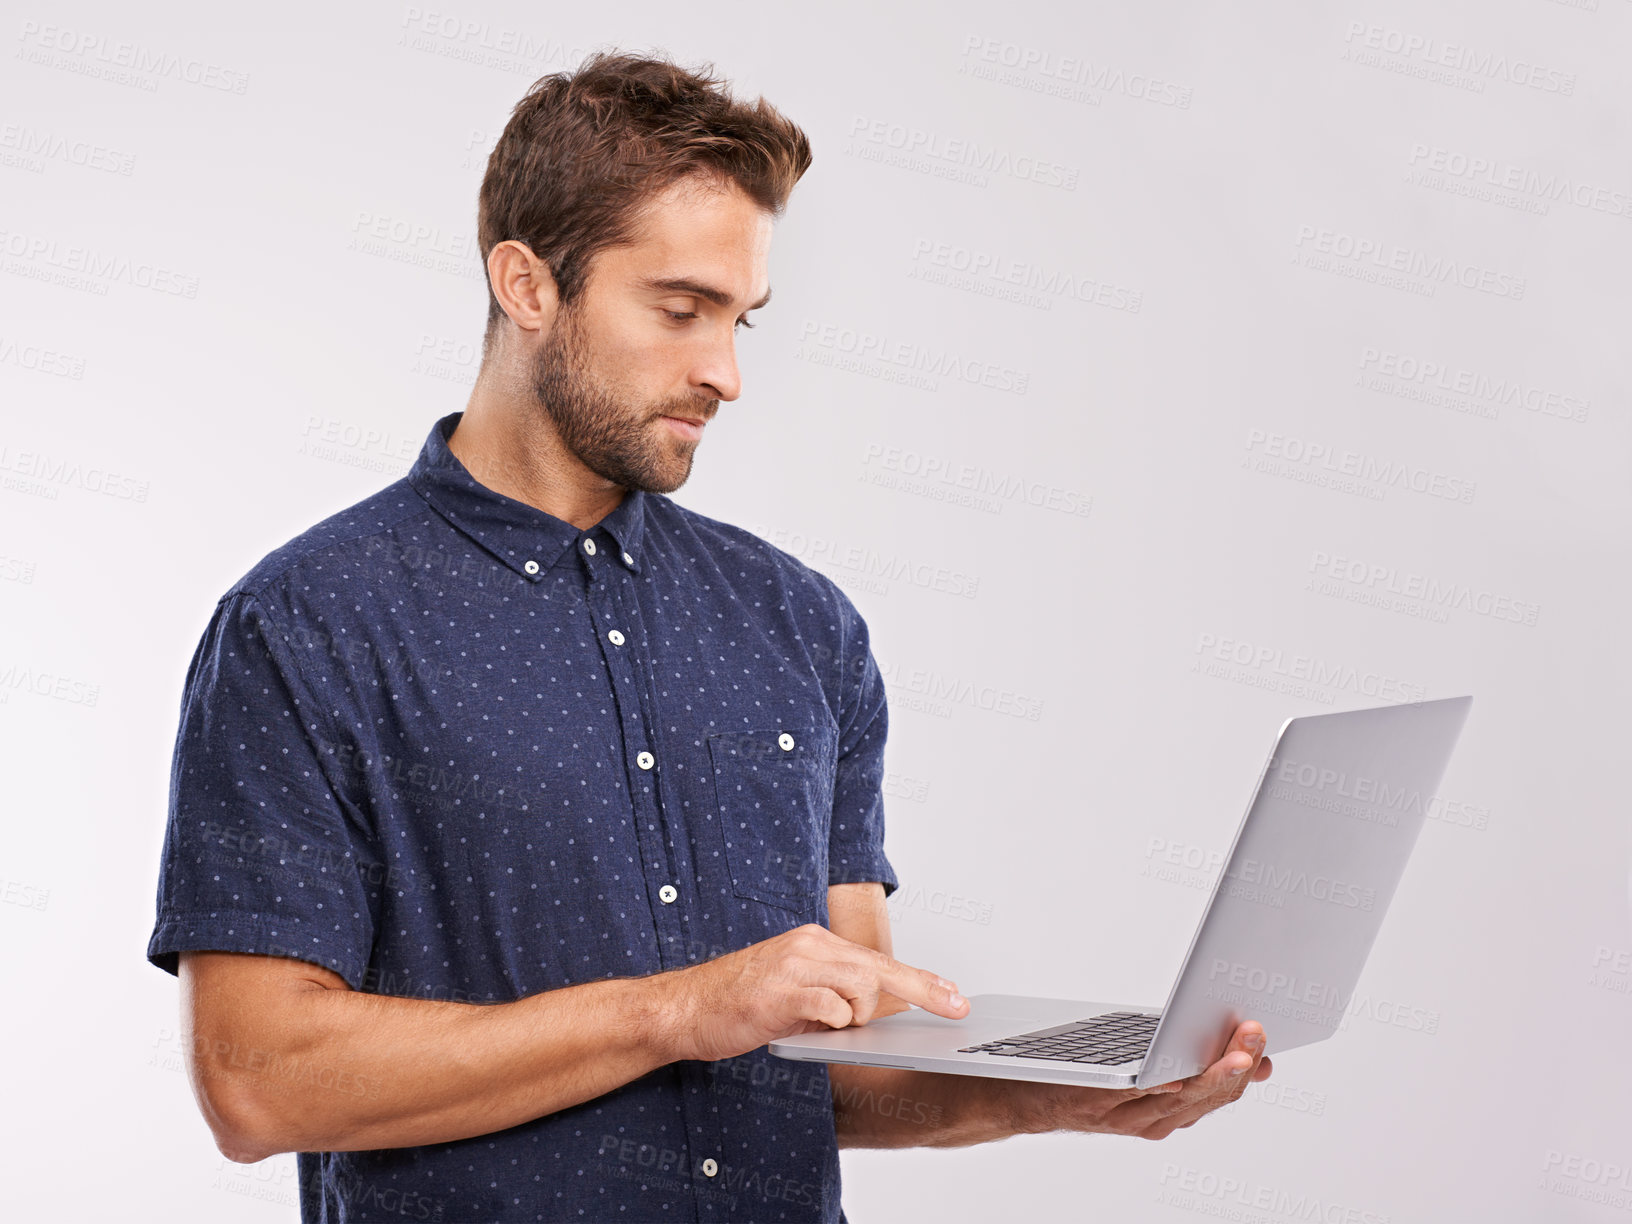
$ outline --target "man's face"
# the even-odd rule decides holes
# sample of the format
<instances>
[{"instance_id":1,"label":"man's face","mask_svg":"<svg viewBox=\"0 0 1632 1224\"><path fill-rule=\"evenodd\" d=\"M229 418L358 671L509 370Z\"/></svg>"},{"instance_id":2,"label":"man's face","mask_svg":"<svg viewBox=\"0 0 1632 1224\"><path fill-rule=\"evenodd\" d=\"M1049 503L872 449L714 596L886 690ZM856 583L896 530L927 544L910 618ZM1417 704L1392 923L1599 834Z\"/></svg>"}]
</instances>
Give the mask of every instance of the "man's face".
<instances>
[{"instance_id":1,"label":"man's face","mask_svg":"<svg viewBox=\"0 0 1632 1224\"><path fill-rule=\"evenodd\" d=\"M534 361L532 379L537 400L565 444L589 470L622 487L666 494L685 484L705 426L722 401L736 400L741 389L733 346L743 316L769 298L766 277L772 220L737 188L709 192L682 181L656 197L637 243L602 250L593 261L585 289L569 309L560 310Z\"/></svg>"}]
</instances>

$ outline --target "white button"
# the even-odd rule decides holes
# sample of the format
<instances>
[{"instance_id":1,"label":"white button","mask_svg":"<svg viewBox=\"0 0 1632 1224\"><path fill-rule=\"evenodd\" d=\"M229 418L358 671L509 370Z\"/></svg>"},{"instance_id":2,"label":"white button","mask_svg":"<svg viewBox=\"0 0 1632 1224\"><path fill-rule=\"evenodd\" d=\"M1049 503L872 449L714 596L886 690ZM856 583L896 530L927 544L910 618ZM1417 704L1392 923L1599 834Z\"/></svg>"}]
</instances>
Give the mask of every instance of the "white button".
<instances>
[{"instance_id":1,"label":"white button","mask_svg":"<svg viewBox=\"0 0 1632 1224\"><path fill-rule=\"evenodd\" d=\"M779 745L783 750L787 751L792 749L794 745L793 737L789 734L784 732L779 736L778 741Z\"/></svg>"},{"instance_id":2,"label":"white button","mask_svg":"<svg viewBox=\"0 0 1632 1224\"><path fill-rule=\"evenodd\" d=\"M596 547L594 541L586 538L583 543L585 552L590 555L594 555L596 551Z\"/></svg>"},{"instance_id":3,"label":"white button","mask_svg":"<svg viewBox=\"0 0 1632 1224\"><path fill-rule=\"evenodd\" d=\"M622 552L622 558L626 565L633 566L633 557L627 552Z\"/></svg>"},{"instance_id":4,"label":"white button","mask_svg":"<svg viewBox=\"0 0 1632 1224\"><path fill-rule=\"evenodd\" d=\"M523 569L527 574L532 575L537 574L540 568L538 563L532 559L525 562Z\"/></svg>"},{"instance_id":5,"label":"white button","mask_svg":"<svg viewBox=\"0 0 1632 1224\"><path fill-rule=\"evenodd\" d=\"M640 768L644 770L648 770L652 768L655 762L655 758L649 752L643 751L637 755L637 763Z\"/></svg>"},{"instance_id":6,"label":"white button","mask_svg":"<svg viewBox=\"0 0 1632 1224\"><path fill-rule=\"evenodd\" d=\"M622 645L625 640L624 636L620 631L613 629L608 632L608 639L615 645Z\"/></svg>"},{"instance_id":7,"label":"white button","mask_svg":"<svg viewBox=\"0 0 1632 1224\"><path fill-rule=\"evenodd\" d=\"M715 1176L718 1170L718 1164L711 1158L707 1158L701 1164L701 1170L705 1176L710 1177Z\"/></svg>"},{"instance_id":8,"label":"white button","mask_svg":"<svg viewBox=\"0 0 1632 1224\"><path fill-rule=\"evenodd\" d=\"M665 884L659 890L659 896L661 901L666 904L672 903L677 899L678 893L677 889L671 885Z\"/></svg>"}]
</instances>

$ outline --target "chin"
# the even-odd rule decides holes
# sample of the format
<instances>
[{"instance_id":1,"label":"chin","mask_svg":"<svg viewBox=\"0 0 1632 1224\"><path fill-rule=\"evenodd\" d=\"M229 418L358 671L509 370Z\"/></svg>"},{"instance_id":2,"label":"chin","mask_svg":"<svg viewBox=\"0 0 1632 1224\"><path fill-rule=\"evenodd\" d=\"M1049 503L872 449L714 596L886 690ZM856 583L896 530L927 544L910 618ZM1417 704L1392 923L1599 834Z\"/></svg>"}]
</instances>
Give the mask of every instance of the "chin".
<instances>
[{"instance_id":1,"label":"chin","mask_svg":"<svg viewBox=\"0 0 1632 1224\"><path fill-rule=\"evenodd\" d=\"M654 473L646 480L644 487L647 491L666 495L675 491L686 483L691 473L691 465L688 463L683 471L676 473Z\"/></svg>"}]
</instances>

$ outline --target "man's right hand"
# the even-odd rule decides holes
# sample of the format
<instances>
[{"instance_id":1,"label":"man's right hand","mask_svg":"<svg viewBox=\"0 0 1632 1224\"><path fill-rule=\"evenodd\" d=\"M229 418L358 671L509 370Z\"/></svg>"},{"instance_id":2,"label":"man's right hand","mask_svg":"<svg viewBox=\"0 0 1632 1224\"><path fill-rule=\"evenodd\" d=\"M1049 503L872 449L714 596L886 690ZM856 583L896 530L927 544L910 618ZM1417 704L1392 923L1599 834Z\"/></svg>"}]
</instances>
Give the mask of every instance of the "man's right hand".
<instances>
[{"instance_id":1,"label":"man's right hand","mask_svg":"<svg viewBox=\"0 0 1632 1224\"><path fill-rule=\"evenodd\" d=\"M656 1001L674 1059L712 1061L742 1055L776 1039L817 1030L860 1025L897 1009L890 996L952 1019L964 1018L969 1006L952 982L832 933L820 925L806 924L770 939L697 965L665 973L649 979L658 990Z\"/></svg>"}]
</instances>

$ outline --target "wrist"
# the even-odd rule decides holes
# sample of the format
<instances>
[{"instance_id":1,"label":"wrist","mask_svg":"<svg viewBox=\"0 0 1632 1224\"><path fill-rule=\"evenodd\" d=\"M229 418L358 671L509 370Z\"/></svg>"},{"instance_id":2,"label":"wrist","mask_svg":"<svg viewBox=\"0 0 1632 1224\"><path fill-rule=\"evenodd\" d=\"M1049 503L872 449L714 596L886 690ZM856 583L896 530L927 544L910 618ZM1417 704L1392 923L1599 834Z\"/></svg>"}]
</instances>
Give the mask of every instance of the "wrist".
<instances>
[{"instance_id":1,"label":"wrist","mask_svg":"<svg viewBox=\"0 0 1632 1224\"><path fill-rule=\"evenodd\" d=\"M692 1057L688 1040L693 1028L689 1023L688 969L676 969L633 980L636 987L637 1034L649 1056L660 1066Z\"/></svg>"},{"instance_id":2,"label":"wrist","mask_svg":"<svg viewBox=\"0 0 1632 1224\"><path fill-rule=\"evenodd\" d=\"M1004 1094L1001 1098L1010 1104L1005 1126L1014 1134L1044 1134L1059 1129L1055 1107L1058 1089L1053 1085L1039 1083L1025 1085L1026 1090ZM1011 1081L993 1080L996 1085L1008 1085Z\"/></svg>"}]
</instances>

